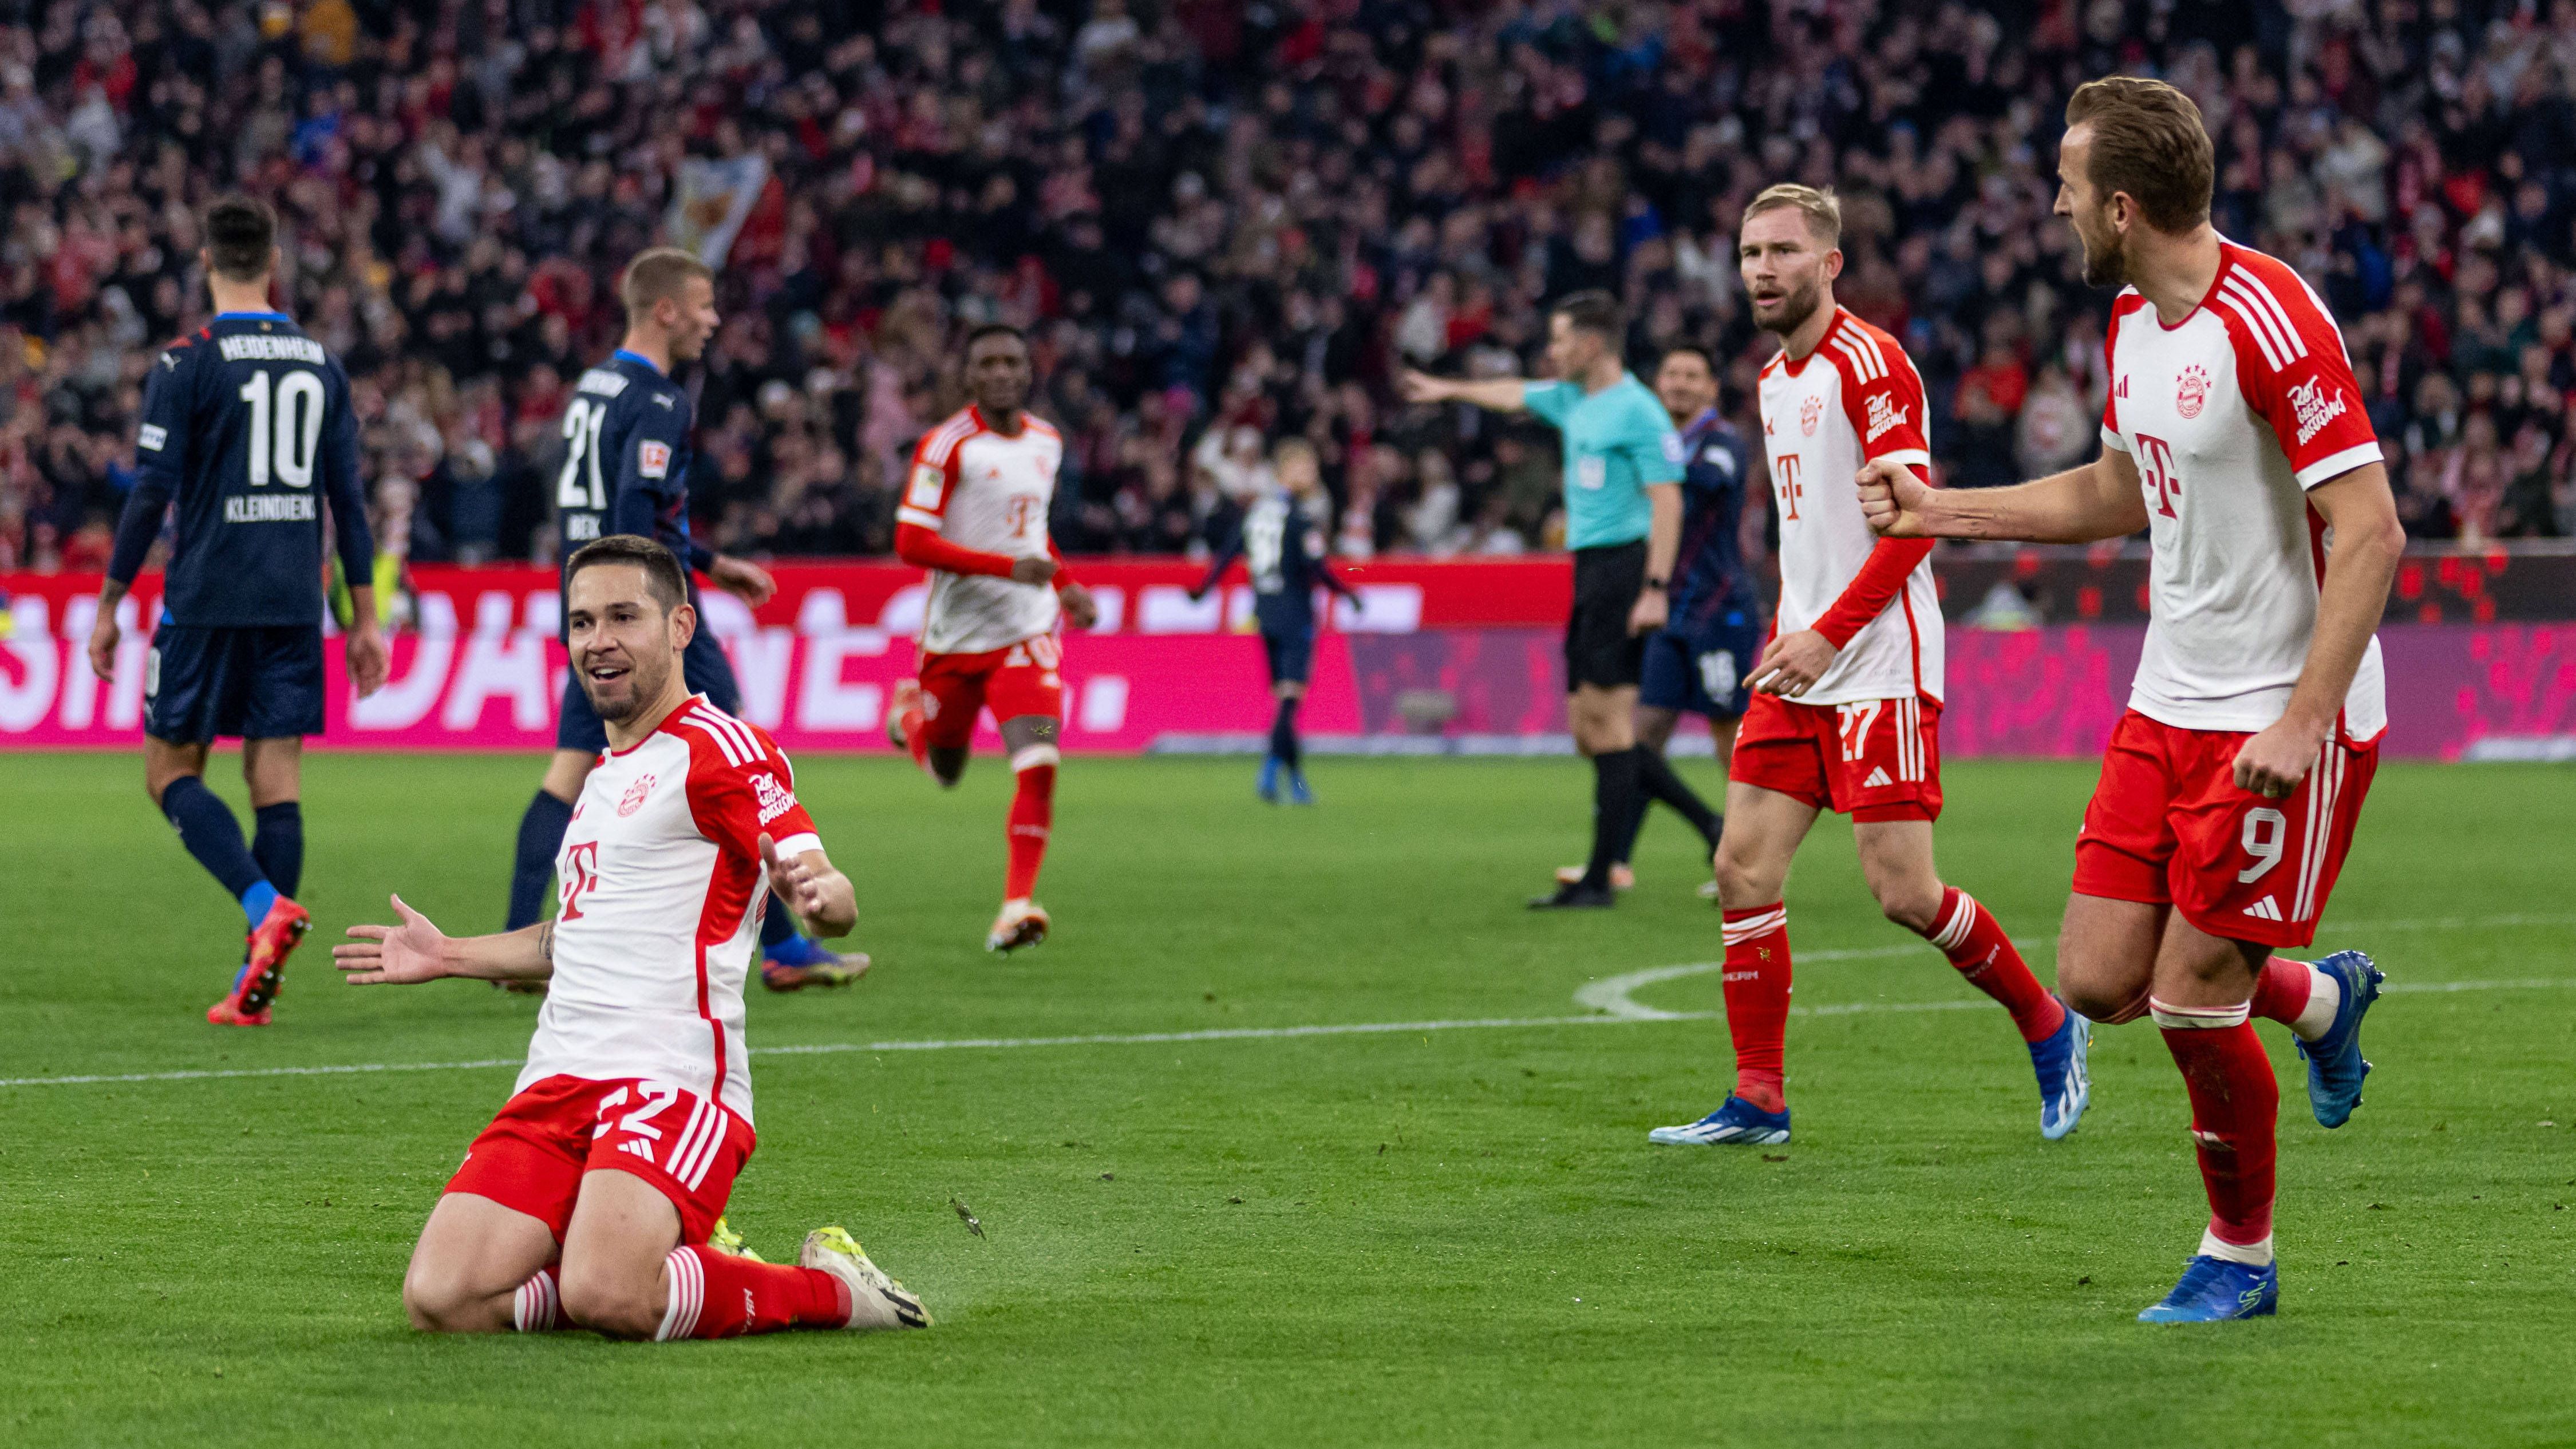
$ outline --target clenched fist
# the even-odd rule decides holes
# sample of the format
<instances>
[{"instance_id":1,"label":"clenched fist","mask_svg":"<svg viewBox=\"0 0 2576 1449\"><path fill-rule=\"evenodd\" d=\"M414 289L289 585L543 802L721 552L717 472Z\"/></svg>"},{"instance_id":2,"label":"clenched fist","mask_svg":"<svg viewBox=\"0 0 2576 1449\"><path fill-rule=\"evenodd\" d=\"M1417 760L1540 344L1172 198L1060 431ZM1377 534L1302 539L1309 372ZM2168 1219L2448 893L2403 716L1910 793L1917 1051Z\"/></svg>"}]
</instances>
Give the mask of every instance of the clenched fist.
<instances>
[{"instance_id":1,"label":"clenched fist","mask_svg":"<svg viewBox=\"0 0 2576 1449\"><path fill-rule=\"evenodd\" d=\"M1909 466L1883 459L1868 461L1857 473L1856 481L1864 517L1876 535L1894 538L1933 537L1925 514L1935 494Z\"/></svg>"}]
</instances>

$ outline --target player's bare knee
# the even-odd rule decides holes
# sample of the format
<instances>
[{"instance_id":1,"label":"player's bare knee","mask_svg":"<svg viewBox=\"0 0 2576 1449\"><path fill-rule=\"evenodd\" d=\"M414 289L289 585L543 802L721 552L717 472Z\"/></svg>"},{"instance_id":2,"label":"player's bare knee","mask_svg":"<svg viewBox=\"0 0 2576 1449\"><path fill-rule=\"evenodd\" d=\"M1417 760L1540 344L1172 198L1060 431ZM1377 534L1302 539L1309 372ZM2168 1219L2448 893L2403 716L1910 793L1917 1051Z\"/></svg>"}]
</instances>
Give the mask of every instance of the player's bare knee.
<instances>
[{"instance_id":1,"label":"player's bare knee","mask_svg":"<svg viewBox=\"0 0 2576 1449\"><path fill-rule=\"evenodd\" d=\"M1722 840L1713 868L1721 902L1726 909L1737 910L1770 904L1780 899L1785 883L1785 876L1768 862L1750 858L1751 853Z\"/></svg>"},{"instance_id":2,"label":"player's bare knee","mask_svg":"<svg viewBox=\"0 0 2576 1449\"><path fill-rule=\"evenodd\" d=\"M579 1270L567 1263L561 1278L562 1312L572 1323L607 1337L634 1340L651 1338L659 1329L666 1309L665 1294L656 1279L635 1280L633 1276L595 1269Z\"/></svg>"},{"instance_id":3,"label":"player's bare knee","mask_svg":"<svg viewBox=\"0 0 2576 1449\"><path fill-rule=\"evenodd\" d=\"M1938 916L1942 893L1937 882L1928 893L1913 882L1881 889L1877 894L1878 903L1886 919L1918 934L1930 930Z\"/></svg>"},{"instance_id":4,"label":"player's bare knee","mask_svg":"<svg viewBox=\"0 0 2576 1449\"><path fill-rule=\"evenodd\" d=\"M484 1315L475 1311L483 1306L461 1275L416 1263L406 1274L402 1289L403 1306L414 1329L432 1333L454 1333L488 1331L493 1325L480 1321Z\"/></svg>"}]
</instances>

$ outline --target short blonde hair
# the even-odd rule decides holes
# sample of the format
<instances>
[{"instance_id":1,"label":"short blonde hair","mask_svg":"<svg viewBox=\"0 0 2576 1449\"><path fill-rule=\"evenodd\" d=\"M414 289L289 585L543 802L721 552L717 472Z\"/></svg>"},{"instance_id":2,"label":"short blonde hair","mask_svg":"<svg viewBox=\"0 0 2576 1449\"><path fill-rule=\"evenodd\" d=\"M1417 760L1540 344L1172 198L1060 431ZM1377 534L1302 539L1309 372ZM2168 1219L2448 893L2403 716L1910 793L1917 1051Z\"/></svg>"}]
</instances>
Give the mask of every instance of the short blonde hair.
<instances>
[{"instance_id":1,"label":"short blonde hair","mask_svg":"<svg viewBox=\"0 0 2576 1449\"><path fill-rule=\"evenodd\" d=\"M694 253L678 247L656 246L637 255L628 266L620 282L621 299L630 319L640 318L662 299L679 296L689 280L703 278L712 281L714 271Z\"/></svg>"},{"instance_id":2,"label":"short blonde hair","mask_svg":"<svg viewBox=\"0 0 2576 1449\"><path fill-rule=\"evenodd\" d=\"M1820 189L1796 183L1779 183L1764 189L1746 207L1742 217L1747 221L1764 212L1781 209L1794 209L1805 215L1811 233L1829 249L1838 246L1842 227L1840 202L1831 188Z\"/></svg>"}]
</instances>

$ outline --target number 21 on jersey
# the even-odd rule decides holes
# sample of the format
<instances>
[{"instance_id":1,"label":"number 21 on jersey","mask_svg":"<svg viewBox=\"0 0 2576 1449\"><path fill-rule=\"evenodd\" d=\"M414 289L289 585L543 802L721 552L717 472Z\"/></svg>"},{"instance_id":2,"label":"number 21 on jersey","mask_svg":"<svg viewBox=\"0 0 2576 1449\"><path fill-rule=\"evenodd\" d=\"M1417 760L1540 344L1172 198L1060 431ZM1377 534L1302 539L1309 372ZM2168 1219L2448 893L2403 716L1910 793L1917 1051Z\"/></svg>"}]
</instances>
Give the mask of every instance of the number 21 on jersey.
<instances>
[{"instance_id":1,"label":"number 21 on jersey","mask_svg":"<svg viewBox=\"0 0 2576 1449\"><path fill-rule=\"evenodd\" d=\"M558 479L558 506L567 509L605 510L608 502L600 452L606 409L605 402L576 397L566 409L562 432L567 445L565 459Z\"/></svg>"}]
</instances>

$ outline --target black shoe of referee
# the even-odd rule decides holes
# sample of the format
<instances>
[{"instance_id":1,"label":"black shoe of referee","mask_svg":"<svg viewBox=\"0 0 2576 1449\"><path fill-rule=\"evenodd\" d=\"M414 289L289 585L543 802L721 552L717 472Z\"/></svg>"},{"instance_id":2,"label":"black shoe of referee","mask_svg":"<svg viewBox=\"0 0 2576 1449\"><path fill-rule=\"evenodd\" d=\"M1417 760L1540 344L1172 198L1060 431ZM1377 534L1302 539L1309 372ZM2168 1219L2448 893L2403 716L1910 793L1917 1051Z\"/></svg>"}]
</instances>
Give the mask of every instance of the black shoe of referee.
<instances>
[{"instance_id":1,"label":"black shoe of referee","mask_svg":"<svg viewBox=\"0 0 2576 1449\"><path fill-rule=\"evenodd\" d=\"M1606 887L1593 887L1578 881L1561 885L1551 894L1533 898L1527 903L1531 910L1607 909L1616 904L1615 892Z\"/></svg>"}]
</instances>

